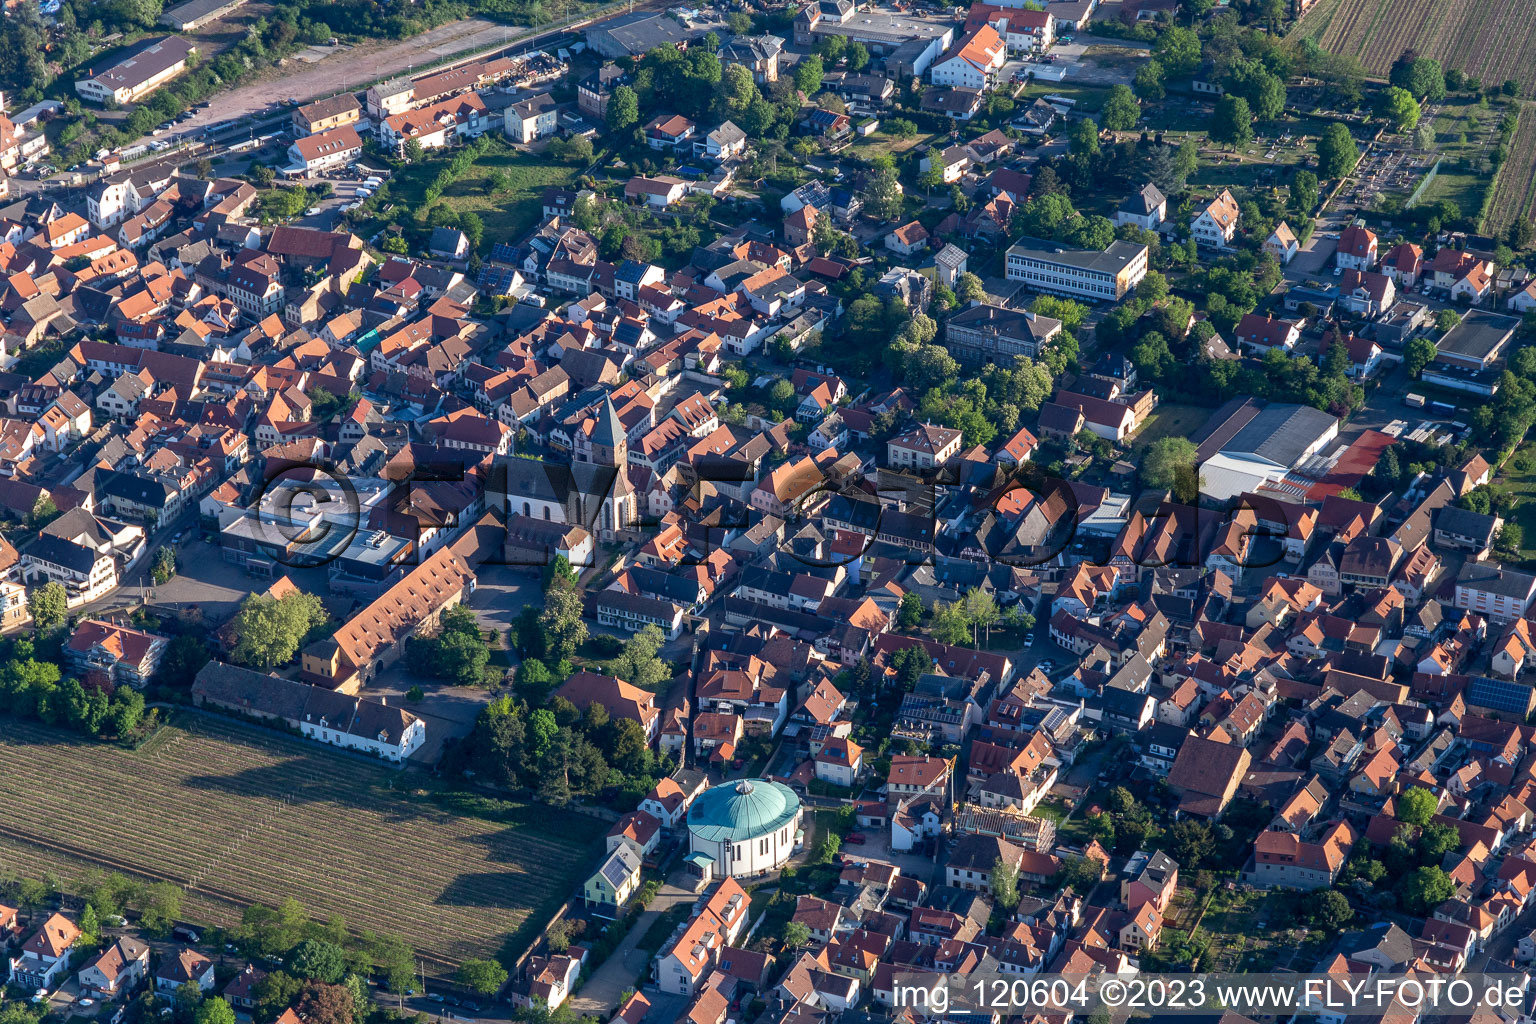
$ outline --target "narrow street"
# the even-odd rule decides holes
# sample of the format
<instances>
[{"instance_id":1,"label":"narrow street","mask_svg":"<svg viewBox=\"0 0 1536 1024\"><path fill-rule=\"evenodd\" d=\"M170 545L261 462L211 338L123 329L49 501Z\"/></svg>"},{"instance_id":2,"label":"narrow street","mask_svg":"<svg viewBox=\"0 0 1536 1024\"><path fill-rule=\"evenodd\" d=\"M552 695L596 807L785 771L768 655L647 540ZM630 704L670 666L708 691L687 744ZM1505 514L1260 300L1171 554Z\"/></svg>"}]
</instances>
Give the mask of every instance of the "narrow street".
<instances>
[{"instance_id":1,"label":"narrow street","mask_svg":"<svg viewBox=\"0 0 1536 1024\"><path fill-rule=\"evenodd\" d=\"M578 1016L593 1015L605 1020L613 1012L623 992L636 988L636 980L647 968L646 953L638 948L648 929L664 914L678 904L691 902L698 898L696 894L675 885L669 880L661 888L649 907L643 912L615 951L586 981L569 1002ZM678 869L671 877L681 875L684 869Z\"/></svg>"}]
</instances>

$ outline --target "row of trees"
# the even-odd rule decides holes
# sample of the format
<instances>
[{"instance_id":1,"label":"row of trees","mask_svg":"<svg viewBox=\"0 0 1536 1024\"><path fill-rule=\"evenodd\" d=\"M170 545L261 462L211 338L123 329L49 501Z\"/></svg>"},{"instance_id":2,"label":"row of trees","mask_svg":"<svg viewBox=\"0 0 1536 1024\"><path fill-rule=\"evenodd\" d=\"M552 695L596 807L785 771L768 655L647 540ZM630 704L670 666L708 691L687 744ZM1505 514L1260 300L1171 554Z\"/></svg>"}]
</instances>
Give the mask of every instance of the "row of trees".
<instances>
[{"instance_id":1,"label":"row of trees","mask_svg":"<svg viewBox=\"0 0 1536 1024\"><path fill-rule=\"evenodd\" d=\"M951 603L935 602L929 629L936 640L949 645L981 647L984 637L989 647L992 628L1002 628L1016 633L1034 628L1035 616L1014 605L1002 610L990 592L972 588L964 593L961 599Z\"/></svg>"},{"instance_id":2,"label":"row of trees","mask_svg":"<svg viewBox=\"0 0 1536 1024\"><path fill-rule=\"evenodd\" d=\"M127 737L138 729L144 718L145 704L143 695L129 686L89 687L73 677L63 678L59 664L37 658L33 641L14 637L7 642L5 660L0 666L0 712L14 717L35 719L50 725L62 725L89 736Z\"/></svg>"}]
</instances>

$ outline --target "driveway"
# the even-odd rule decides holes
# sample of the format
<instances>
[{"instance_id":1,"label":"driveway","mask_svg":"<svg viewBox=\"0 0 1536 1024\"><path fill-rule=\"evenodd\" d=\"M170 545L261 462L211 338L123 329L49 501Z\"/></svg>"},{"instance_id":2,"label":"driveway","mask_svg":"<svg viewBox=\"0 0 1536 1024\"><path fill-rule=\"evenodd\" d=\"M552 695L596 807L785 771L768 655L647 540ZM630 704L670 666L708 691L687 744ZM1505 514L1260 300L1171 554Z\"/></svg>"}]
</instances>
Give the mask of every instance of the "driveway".
<instances>
[{"instance_id":1,"label":"driveway","mask_svg":"<svg viewBox=\"0 0 1536 1024\"><path fill-rule=\"evenodd\" d=\"M1057 67L1066 65L1066 76L1062 85L1085 84L1108 87L1119 84L1130 85L1140 65L1150 58L1150 49L1148 45L1110 38L1076 35L1072 43L1057 43L1049 52L1057 58ZM1048 87L1052 82L1041 79L1038 84Z\"/></svg>"},{"instance_id":2,"label":"driveway","mask_svg":"<svg viewBox=\"0 0 1536 1024\"><path fill-rule=\"evenodd\" d=\"M1328 219L1321 221L1306 245L1283 270L1283 279L1297 284L1308 279L1322 280L1331 276L1331 262L1337 247L1337 239L1324 236L1330 233L1336 234L1339 228L1328 226Z\"/></svg>"},{"instance_id":3,"label":"driveway","mask_svg":"<svg viewBox=\"0 0 1536 1024\"><path fill-rule=\"evenodd\" d=\"M487 563L478 570L476 587L468 602L479 618L482 628L497 631L505 644L508 629L524 608L530 605L541 606L543 602L542 582L539 570L534 567L495 565Z\"/></svg>"},{"instance_id":4,"label":"driveway","mask_svg":"<svg viewBox=\"0 0 1536 1024\"><path fill-rule=\"evenodd\" d=\"M620 996L626 991L636 988L636 980L647 968L644 953L637 948L652 923L677 904L693 902L698 896L669 882L662 887L650 905L641 915L611 956L593 973L569 1002L577 1016L594 1015L605 1021L617 1006Z\"/></svg>"},{"instance_id":5,"label":"driveway","mask_svg":"<svg viewBox=\"0 0 1536 1024\"><path fill-rule=\"evenodd\" d=\"M364 695L404 708L424 721L427 732L425 743L408 759L413 763L425 766L435 765L441 756L445 742L451 738L459 738L470 734L481 710L491 699L491 692L483 688L459 686L415 675L406 670L403 659L370 681L364 691ZM413 687L419 687L425 696L419 701L409 700L407 695Z\"/></svg>"},{"instance_id":6,"label":"driveway","mask_svg":"<svg viewBox=\"0 0 1536 1024\"><path fill-rule=\"evenodd\" d=\"M864 845L844 844L841 849L843 856L856 860L867 860L894 864L904 874L921 880L930 886L934 885L940 870L935 859L923 856L917 853L892 850L889 845L889 827L882 829L859 830L868 838Z\"/></svg>"}]
</instances>

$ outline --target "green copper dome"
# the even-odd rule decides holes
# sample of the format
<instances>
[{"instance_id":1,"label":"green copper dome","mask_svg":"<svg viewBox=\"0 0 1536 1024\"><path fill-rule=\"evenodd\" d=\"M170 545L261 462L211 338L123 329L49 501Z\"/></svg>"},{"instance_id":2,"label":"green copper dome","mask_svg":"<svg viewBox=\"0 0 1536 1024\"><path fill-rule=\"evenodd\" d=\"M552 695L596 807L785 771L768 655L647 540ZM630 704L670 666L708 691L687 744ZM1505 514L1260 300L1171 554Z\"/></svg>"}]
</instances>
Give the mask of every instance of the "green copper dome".
<instances>
[{"instance_id":1,"label":"green copper dome","mask_svg":"<svg viewBox=\"0 0 1536 1024\"><path fill-rule=\"evenodd\" d=\"M738 842L764 836L794 821L800 810L800 801L797 795L782 783L766 780L744 780L715 786L700 795L689 809L687 821L690 831L705 842Z\"/></svg>"}]
</instances>

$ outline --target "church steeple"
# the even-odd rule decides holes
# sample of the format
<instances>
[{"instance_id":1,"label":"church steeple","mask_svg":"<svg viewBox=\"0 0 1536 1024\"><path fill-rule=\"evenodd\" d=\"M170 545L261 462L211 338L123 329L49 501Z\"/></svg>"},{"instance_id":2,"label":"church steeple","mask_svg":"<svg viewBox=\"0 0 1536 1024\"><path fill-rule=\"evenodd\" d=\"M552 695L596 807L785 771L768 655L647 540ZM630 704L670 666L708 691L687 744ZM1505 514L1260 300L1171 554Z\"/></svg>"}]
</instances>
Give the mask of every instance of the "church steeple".
<instances>
[{"instance_id":1,"label":"church steeple","mask_svg":"<svg viewBox=\"0 0 1536 1024\"><path fill-rule=\"evenodd\" d=\"M595 464L623 469L627 463L627 437L611 397L605 397L602 410L597 415L591 438L592 458Z\"/></svg>"}]
</instances>

